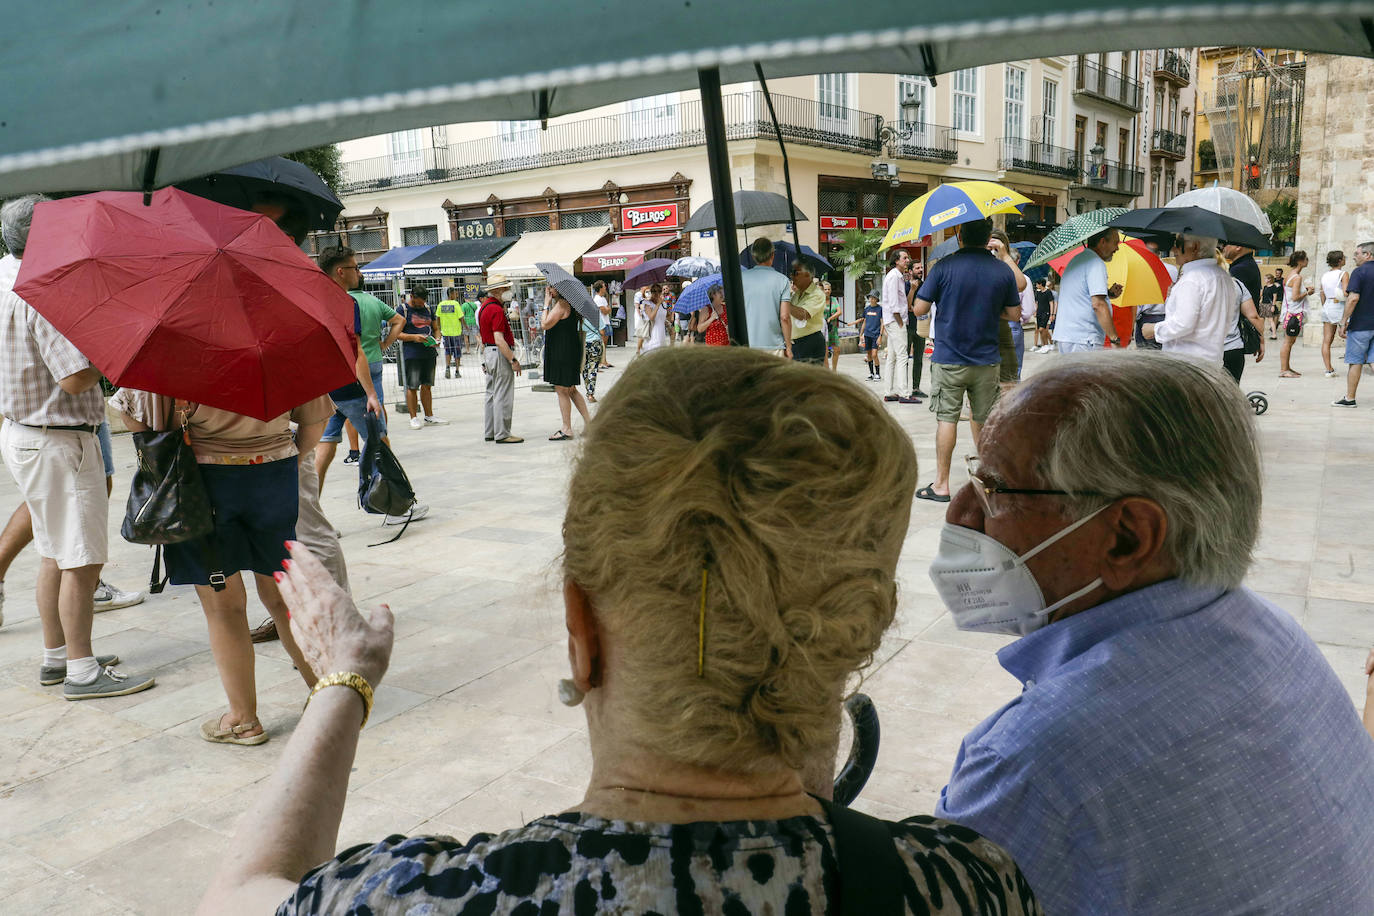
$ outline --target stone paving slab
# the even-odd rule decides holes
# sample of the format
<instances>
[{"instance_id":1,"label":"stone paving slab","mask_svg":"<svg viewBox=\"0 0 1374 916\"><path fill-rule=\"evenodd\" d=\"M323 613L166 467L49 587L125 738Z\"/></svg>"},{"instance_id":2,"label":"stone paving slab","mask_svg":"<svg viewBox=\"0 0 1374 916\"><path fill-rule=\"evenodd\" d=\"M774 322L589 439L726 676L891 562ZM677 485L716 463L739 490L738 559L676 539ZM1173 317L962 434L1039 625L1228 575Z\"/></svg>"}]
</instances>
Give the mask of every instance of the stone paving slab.
<instances>
[{"instance_id":1,"label":"stone paving slab","mask_svg":"<svg viewBox=\"0 0 1374 916\"><path fill-rule=\"evenodd\" d=\"M326 481L324 507L342 533L355 595L364 604L386 601L398 616L393 664L361 742L339 841L340 848L395 832L468 833L503 829L578 802L591 767L583 714L556 702L556 683L566 672L566 647L557 571L564 489L577 444L546 441L559 424L555 396L522 388L516 395L515 432L527 442L504 448L481 442L481 396L439 398L435 409L453 425L416 431L394 423L394 447L432 512L392 545L367 547L395 532L355 509L352 467L336 461ZM118 651L129 670L156 673L158 687L129 697L75 704L35 682L41 640L31 591L37 561L30 548L9 571L0 641L0 904L0 913L186 913L193 909L236 823L283 750L307 692L278 644L256 646L261 717L274 739L257 748L214 747L198 739L197 724L225 707L193 590L174 586L142 605L96 615L97 651ZM1264 448L1263 524L1248 584L1298 619L1318 642L1357 705L1364 697L1363 658L1374 639L1374 544L1367 537L1374 496L1366 478L1374 462L1374 379L1366 380L1361 410L1331 409L1344 381L1322 379L1314 348L1298 348L1293 357L1303 379L1278 380L1276 359L1248 368L1244 388L1266 390L1272 406L1257 422ZM916 501L898 570L900 599L896 622L862 682L879 707L884 735L878 765L858 807L891 818L931 811L964 732L1018 693L1018 683L997 665L994 653L1008 638L955 630L924 572L935 551L943 506ZM127 589L146 583L152 554L116 535L134 454L128 436L116 436L116 498L110 519L112 555L106 578ZM925 483L933 471L934 417L924 406L886 405L913 438ZM0 473L0 515L17 502L12 479ZM1054 357L1027 354L1028 373L1050 364ZM862 361L845 356L841 371L860 378ZM250 595L250 624L268 616ZM973 452L964 427L956 455ZM602 372L603 391L620 374Z\"/></svg>"}]
</instances>

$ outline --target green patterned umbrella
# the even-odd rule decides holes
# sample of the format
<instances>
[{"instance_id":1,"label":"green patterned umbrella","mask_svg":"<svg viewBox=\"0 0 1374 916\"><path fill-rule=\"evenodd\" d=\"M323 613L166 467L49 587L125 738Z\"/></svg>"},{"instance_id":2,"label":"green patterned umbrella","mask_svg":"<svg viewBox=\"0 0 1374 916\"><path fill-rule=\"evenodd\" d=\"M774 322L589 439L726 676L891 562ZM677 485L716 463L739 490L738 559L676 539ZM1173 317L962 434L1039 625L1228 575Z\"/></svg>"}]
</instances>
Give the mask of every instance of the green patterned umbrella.
<instances>
[{"instance_id":1,"label":"green patterned umbrella","mask_svg":"<svg viewBox=\"0 0 1374 916\"><path fill-rule=\"evenodd\" d=\"M1047 263L1054 258L1083 244L1086 239L1109 227L1107 222L1129 211L1123 208L1103 208L1093 211L1077 215L1057 227L1046 236L1035 249L1025 269L1029 269Z\"/></svg>"}]
</instances>

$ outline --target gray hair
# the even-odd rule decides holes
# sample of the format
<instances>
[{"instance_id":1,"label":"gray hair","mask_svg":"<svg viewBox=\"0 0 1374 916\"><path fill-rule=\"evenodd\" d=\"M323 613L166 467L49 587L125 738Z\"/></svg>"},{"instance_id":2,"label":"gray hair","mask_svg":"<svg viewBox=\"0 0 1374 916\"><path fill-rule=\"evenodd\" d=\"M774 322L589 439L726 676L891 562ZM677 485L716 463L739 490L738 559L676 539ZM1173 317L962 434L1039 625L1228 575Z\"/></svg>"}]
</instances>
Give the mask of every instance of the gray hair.
<instances>
[{"instance_id":1,"label":"gray hair","mask_svg":"<svg viewBox=\"0 0 1374 916\"><path fill-rule=\"evenodd\" d=\"M1185 234L1180 236L1184 244L1195 241L1198 245L1198 254L1199 258L1215 258L1217 255L1219 240L1215 238Z\"/></svg>"},{"instance_id":2,"label":"gray hair","mask_svg":"<svg viewBox=\"0 0 1374 916\"><path fill-rule=\"evenodd\" d=\"M1370 241L1359 244L1357 247L1364 252L1366 256L1374 257L1374 241Z\"/></svg>"},{"instance_id":3,"label":"gray hair","mask_svg":"<svg viewBox=\"0 0 1374 916\"><path fill-rule=\"evenodd\" d=\"M1070 383L1073 394L1067 398L1057 394L1060 418L1051 443L1037 467L1048 488L1103 494L1065 499L1068 513L1080 518L1110 500L1142 495L1161 505L1168 520L1163 547L1183 581L1200 586L1238 588L1248 571L1261 517L1260 454L1253 426L1253 414L1234 381L1218 367L1151 352L1078 354L1024 383L1029 388L1049 382Z\"/></svg>"},{"instance_id":4,"label":"gray hair","mask_svg":"<svg viewBox=\"0 0 1374 916\"><path fill-rule=\"evenodd\" d=\"M5 245L16 257L20 257L25 250L35 205L50 198L40 194L30 194L6 201L0 209L0 237Z\"/></svg>"}]
</instances>

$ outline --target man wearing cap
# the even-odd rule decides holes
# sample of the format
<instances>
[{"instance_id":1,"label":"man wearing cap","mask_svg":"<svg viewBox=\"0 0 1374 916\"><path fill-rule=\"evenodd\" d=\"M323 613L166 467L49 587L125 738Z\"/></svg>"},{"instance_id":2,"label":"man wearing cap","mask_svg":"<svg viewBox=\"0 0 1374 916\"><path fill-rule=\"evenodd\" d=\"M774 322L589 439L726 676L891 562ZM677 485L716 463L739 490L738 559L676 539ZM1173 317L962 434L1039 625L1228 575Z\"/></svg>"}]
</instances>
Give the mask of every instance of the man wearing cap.
<instances>
[{"instance_id":1,"label":"man wearing cap","mask_svg":"<svg viewBox=\"0 0 1374 916\"><path fill-rule=\"evenodd\" d=\"M511 435L514 397L514 377L522 371L514 350L514 336L505 312L505 304L512 298L511 283L504 276L494 275L488 278L486 294L478 311L478 324L482 345L482 364L485 375L484 418L484 439L499 444L511 444L523 442L523 438Z\"/></svg>"}]
</instances>

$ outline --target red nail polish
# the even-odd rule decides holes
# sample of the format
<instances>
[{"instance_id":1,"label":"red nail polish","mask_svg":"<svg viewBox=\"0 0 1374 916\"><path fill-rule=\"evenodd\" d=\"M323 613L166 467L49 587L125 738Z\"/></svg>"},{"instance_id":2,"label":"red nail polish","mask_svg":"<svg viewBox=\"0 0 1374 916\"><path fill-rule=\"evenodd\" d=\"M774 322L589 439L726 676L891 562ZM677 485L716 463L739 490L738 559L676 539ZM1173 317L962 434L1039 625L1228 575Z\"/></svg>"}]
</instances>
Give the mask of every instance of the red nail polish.
<instances>
[{"instance_id":1,"label":"red nail polish","mask_svg":"<svg viewBox=\"0 0 1374 916\"><path fill-rule=\"evenodd\" d=\"M275 582L279 583L283 580L284 576L283 572L278 571L273 573L273 577Z\"/></svg>"},{"instance_id":2,"label":"red nail polish","mask_svg":"<svg viewBox=\"0 0 1374 916\"><path fill-rule=\"evenodd\" d=\"M290 571L292 562L290 558L282 560L282 566L284 570Z\"/></svg>"},{"instance_id":3,"label":"red nail polish","mask_svg":"<svg viewBox=\"0 0 1374 916\"><path fill-rule=\"evenodd\" d=\"M293 541L287 540L283 542L284 546L289 552L292 548Z\"/></svg>"}]
</instances>

